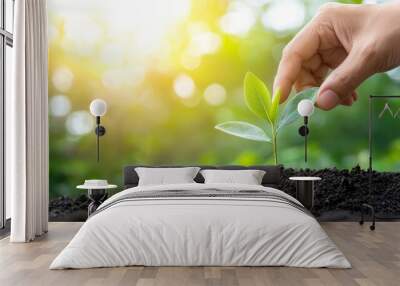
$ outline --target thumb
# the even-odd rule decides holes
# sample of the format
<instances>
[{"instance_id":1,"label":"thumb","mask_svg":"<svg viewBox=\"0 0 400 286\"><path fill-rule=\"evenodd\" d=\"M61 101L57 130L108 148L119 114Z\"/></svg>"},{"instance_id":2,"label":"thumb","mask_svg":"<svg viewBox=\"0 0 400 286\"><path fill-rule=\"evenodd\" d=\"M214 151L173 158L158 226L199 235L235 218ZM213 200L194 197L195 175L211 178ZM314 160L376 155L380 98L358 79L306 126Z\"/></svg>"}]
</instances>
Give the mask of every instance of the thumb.
<instances>
[{"instance_id":1,"label":"thumb","mask_svg":"<svg viewBox=\"0 0 400 286\"><path fill-rule=\"evenodd\" d=\"M369 56L365 56L371 53L360 51L357 49L353 49L345 59L337 68L333 70L323 83L320 88L317 100L318 107L325 110L329 110L337 106L343 100L350 96L355 89L366 79L373 73L372 64L373 59Z\"/></svg>"}]
</instances>

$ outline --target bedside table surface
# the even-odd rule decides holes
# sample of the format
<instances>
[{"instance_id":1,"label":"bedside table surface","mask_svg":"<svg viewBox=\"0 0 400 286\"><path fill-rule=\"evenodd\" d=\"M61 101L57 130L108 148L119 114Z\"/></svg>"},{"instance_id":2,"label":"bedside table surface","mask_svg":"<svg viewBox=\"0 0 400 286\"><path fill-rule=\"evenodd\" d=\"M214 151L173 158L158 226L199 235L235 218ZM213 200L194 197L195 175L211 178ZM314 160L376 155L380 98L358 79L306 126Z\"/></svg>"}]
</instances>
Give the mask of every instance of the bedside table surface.
<instances>
[{"instance_id":1,"label":"bedside table surface","mask_svg":"<svg viewBox=\"0 0 400 286\"><path fill-rule=\"evenodd\" d=\"M322 179L320 177L304 176L300 176L296 177L296 176L294 177L289 177L290 180L297 181L317 181Z\"/></svg>"},{"instance_id":2,"label":"bedside table surface","mask_svg":"<svg viewBox=\"0 0 400 286\"><path fill-rule=\"evenodd\" d=\"M116 188L119 186L110 184L106 186L96 186L80 185L76 186L77 189L83 189L88 190L88 189L92 190L101 189L111 189Z\"/></svg>"}]
</instances>

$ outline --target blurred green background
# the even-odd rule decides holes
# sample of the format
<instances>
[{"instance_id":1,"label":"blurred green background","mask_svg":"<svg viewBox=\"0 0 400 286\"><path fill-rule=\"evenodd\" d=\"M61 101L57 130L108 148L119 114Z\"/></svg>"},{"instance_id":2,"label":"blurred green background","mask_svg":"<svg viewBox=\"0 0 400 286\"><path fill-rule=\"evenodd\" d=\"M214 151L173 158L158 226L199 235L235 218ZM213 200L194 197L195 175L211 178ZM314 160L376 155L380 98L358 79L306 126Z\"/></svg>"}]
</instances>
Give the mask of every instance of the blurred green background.
<instances>
[{"instance_id":1,"label":"blurred green background","mask_svg":"<svg viewBox=\"0 0 400 286\"><path fill-rule=\"evenodd\" d=\"M275 0L141 0L49 0L49 75L50 139L50 196L64 195L76 196L75 186L90 178L102 178L121 185L123 165L132 164L267 164L272 162L270 145L229 136L214 129L216 124L229 120L242 120L261 125L260 121L245 107L242 91L243 76L251 70L271 86L283 48L303 25L307 23L325 1ZM330 112L317 111L311 118L310 128L309 163L303 164L303 141L297 132L300 121L285 129L278 137L279 161L287 167L307 168L323 168L328 167L351 168L359 163L365 169L368 163L368 95L400 94L400 73L396 70L389 73L375 75L359 88L359 100L352 108L340 107ZM380 170L399 170L400 140L397 135L400 118L392 118L385 114L374 130L374 168ZM101 162L96 162L96 139L94 133L95 118L89 113L89 104L96 97L107 101L108 111L101 121L108 131L101 141ZM396 112L400 105L400 101L390 101L390 107ZM383 106L383 102L376 105L376 117ZM357 3L362 1L341 1Z\"/></svg>"}]
</instances>

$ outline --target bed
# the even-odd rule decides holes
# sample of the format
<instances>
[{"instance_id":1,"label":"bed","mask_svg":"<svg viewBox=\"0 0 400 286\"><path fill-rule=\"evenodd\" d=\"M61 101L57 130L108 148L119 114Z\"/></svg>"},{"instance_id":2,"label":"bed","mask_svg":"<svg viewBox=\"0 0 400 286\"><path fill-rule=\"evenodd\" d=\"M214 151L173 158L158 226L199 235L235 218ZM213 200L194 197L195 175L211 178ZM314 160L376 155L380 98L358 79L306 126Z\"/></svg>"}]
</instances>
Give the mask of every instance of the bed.
<instances>
[{"instance_id":1,"label":"bed","mask_svg":"<svg viewBox=\"0 0 400 286\"><path fill-rule=\"evenodd\" d=\"M201 173L197 174L193 183L143 186L138 186L139 178L135 166L126 166L124 170L124 190L107 199L84 224L72 240L50 265L50 269L113 267L134 265L155 266L276 266L350 268L350 263L327 235L316 220L299 202L289 195L277 189L282 171L279 166L253 166L249 167L235 166L200 166L201 169L243 170L248 169L265 170L261 185L205 183Z\"/></svg>"}]
</instances>

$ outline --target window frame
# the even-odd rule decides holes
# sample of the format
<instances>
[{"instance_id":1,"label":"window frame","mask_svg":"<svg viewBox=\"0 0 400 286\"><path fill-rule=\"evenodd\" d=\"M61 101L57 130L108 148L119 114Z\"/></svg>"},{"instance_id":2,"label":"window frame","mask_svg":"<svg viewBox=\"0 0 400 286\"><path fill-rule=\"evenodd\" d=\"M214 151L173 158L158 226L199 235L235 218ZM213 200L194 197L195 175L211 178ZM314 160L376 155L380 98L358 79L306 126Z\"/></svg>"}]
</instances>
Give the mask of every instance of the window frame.
<instances>
[{"instance_id":1,"label":"window frame","mask_svg":"<svg viewBox=\"0 0 400 286\"><path fill-rule=\"evenodd\" d=\"M0 0L1 9L0 34L0 103L0 229L4 229L10 223L6 224L6 201L5 178L5 130L6 126L5 121L5 108L6 86L6 52L7 46L13 48L13 33L9 32L6 27L7 16L13 18L14 15L7 15L6 6L6 0ZM7 0L12 2L13 8L12 10L14 14L15 0Z\"/></svg>"}]
</instances>

